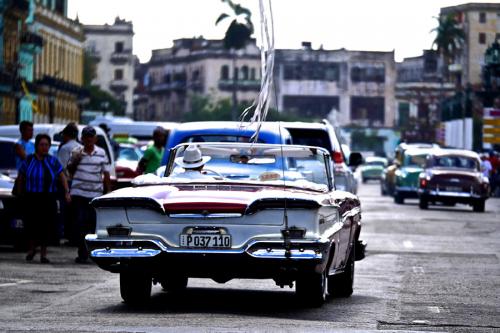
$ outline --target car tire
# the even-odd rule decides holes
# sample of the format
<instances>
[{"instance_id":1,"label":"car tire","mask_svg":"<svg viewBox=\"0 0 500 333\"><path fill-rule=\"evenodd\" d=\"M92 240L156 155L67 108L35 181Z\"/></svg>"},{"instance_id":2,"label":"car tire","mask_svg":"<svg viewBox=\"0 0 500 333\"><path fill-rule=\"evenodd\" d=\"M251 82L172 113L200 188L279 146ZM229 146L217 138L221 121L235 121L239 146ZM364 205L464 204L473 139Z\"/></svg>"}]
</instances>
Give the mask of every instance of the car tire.
<instances>
[{"instance_id":1,"label":"car tire","mask_svg":"<svg viewBox=\"0 0 500 333\"><path fill-rule=\"evenodd\" d=\"M176 292L181 292L185 290L188 284L188 278L183 276L179 276L177 277L171 277L161 280L160 283L164 291L169 292L175 293Z\"/></svg>"},{"instance_id":2,"label":"car tire","mask_svg":"<svg viewBox=\"0 0 500 333\"><path fill-rule=\"evenodd\" d=\"M327 294L328 287L327 270L325 272L319 273L316 272L302 275L297 278L296 283L296 293L299 298L308 306L319 307L325 303Z\"/></svg>"},{"instance_id":3,"label":"car tire","mask_svg":"<svg viewBox=\"0 0 500 333\"><path fill-rule=\"evenodd\" d=\"M137 305L142 304L148 301L151 295L152 283L152 279L151 275L143 273L122 272L120 275L120 290L121 296L124 302L128 304Z\"/></svg>"},{"instance_id":4,"label":"car tire","mask_svg":"<svg viewBox=\"0 0 500 333\"><path fill-rule=\"evenodd\" d=\"M353 246L347 263L343 272L338 274L334 275L328 277L328 292L331 296L336 297L348 297L352 295L353 291L354 276L355 264L355 247Z\"/></svg>"},{"instance_id":5,"label":"car tire","mask_svg":"<svg viewBox=\"0 0 500 333\"><path fill-rule=\"evenodd\" d=\"M387 191L382 183L381 184L381 195L384 196L388 195Z\"/></svg>"},{"instance_id":6,"label":"car tire","mask_svg":"<svg viewBox=\"0 0 500 333\"><path fill-rule=\"evenodd\" d=\"M428 209L428 200L422 197L419 200L419 208L422 209Z\"/></svg>"},{"instance_id":7,"label":"car tire","mask_svg":"<svg viewBox=\"0 0 500 333\"><path fill-rule=\"evenodd\" d=\"M479 200L473 203L473 211L476 212L484 212L485 210L485 200Z\"/></svg>"},{"instance_id":8,"label":"car tire","mask_svg":"<svg viewBox=\"0 0 500 333\"><path fill-rule=\"evenodd\" d=\"M362 182L363 184L367 182L367 179L366 178L362 178Z\"/></svg>"},{"instance_id":9,"label":"car tire","mask_svg":"<svg viewBox=\"0 0 500 333\"><path fill-rule=\"evenodd\" d=\"M404 204L404 197L400 194L396 192L394 194L394 202L397 204Z\"/></svg>"}]
</instances>

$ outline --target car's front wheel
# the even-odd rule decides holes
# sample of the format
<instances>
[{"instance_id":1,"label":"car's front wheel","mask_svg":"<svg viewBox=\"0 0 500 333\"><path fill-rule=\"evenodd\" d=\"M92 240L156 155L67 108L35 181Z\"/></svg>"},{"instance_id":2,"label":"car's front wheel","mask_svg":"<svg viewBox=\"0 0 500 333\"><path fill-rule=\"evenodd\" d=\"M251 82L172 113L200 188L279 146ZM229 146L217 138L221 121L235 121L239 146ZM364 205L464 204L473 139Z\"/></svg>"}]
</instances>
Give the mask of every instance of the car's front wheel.
<instances>
[{"instance_id":1,"label":"car's front wheel","mask_svg":"<svg viewBox=\"0 0 500 333\"><path fill-rule=\"evenodd\" d=\"M404 204L404 198L400 193L396 192L394 194L394 202L398 204Z\"/></svg>"},{"instance_id":2,"label":"car's front wheel","mask_svg":"<svg viewBox=\"0 0 500 333\"><path fill-rule=\"evenodd\" d=\"M485 210L485 200L479 200L473 203L473 211L476 212L484 212Z\"/></svg>"},{"instance_id":3,"label":"car's front wheel","mask_svg":"<svg viewBox=\"0 0 500 333\"><path fill-rule=\"evenodd\" d=\"M419 208L422 209L428 209L428 200L426 198L422 197L420 197L419 202Z\"/></svg>"},{"instance_id":4,"label":"car's front wheel","mask_svg":"<svg viewBox=\"0 0 500 333\"><path fill-rule=\"evenodd\" d=\"M332 276L328 276L328 292L331 296L338 297L348 297L352 295L353 291L354 276L355 262L355 247L353 247L350 255L343 272Z\"/></svg>"},{"instance_id":5,"label":"car's front wheel","mask_svg":"<svg viewBox=\"0 0 500 333\"><path fill-rule=\"evenodd\" d=\"M183 276L179 276L175 277L171 277L167 278L161 280L160 283L164 291L169 292L180 292L186 289L188 282L188 278Z\"/></svg>"},{"instance_id":6,"label":"car's front wheel","mask_svg":"<svg viewBox=\"0 0 500 333\"><path fill-rule=\"evenodd\" d=\"M128 272L121 272L120 275L120 290L121 296L125 303L131 304L135 304L135 305L144 303L148 301L151 295L152 281L152 276L146 273Z\"/></svg>"},{"instance_id":7,"label":"car's front wheel","mask_svg":"<svg viewBox=\"0 0 500 333\"><path fill-rule=\"evenodd\" d=\"M327 288L328 281L326 275L327 271L320 273L315 273L317 272L302 275L297 278L296 283L296 292L297 296L309 306L319 307L325 302L327 294Z\"/></svg>"}]
</instances>

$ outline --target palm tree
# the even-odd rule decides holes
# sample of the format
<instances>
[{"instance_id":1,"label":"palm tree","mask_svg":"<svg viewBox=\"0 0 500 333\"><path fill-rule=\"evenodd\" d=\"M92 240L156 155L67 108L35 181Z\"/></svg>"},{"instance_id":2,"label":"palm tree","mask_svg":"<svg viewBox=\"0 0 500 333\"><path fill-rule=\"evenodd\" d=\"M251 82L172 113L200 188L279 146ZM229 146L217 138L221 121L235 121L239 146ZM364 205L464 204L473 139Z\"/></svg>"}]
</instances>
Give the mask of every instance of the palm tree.
<instances>
[{"instance_id":1,"label":"palm tree","mask_svg":"<svg viewBox=\"0 0 500 333\"><path fill-rule=\"evenodd\" d=\"M448 14L448 15L440 18L436 18L438 21L438 26L430 32L436 32L436 36L433 42L432 46L436 46L438 51L442 55L444 62L444 76L447 76L448 65L450 65L456 52L461 48L465 40L465 34L462 28L460 27L458 22L453 14Z\"/></svg>"},{"instance_id":2,"label":"palm tree","mask_svg":"<svg viewBox=\"0 0 500 333\"><path fill-rule=\"evenodd\" d=\"M251 37L254 32L254 27L251 20L251 11L239 4L234 3L232 0L220 0L228 4L232 12L231 14L223 13L218 17L215 24L217 25L223 21L230 19L232 20L226 31L224 39L224 47L230 51L233 57L232 61L233 73L232 102L232 110L231 114L232 120L236 120L237 100L237 89L236 82L237 84L236 70L236 50L239 50L245 47L251 39Z\"/></svg>"}]
</instances>

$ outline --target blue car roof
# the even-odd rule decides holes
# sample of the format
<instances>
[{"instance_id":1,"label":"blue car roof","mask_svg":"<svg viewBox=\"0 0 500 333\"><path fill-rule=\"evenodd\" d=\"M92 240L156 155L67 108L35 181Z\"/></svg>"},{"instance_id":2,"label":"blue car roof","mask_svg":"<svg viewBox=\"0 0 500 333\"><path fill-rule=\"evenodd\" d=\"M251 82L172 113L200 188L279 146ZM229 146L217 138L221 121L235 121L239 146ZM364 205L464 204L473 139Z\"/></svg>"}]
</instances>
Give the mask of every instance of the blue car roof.
<instances>
[{"instance_id":1,"label":"blue car roof","mask_svg":"<svg viewBox=\"0 0 500 333\"><path fill-rule=\"evenodd\" d=\"M253 124L230 121L208 121L204 122L192 122L184 123L173 129L167 141L165 148L165 152L161 164L165 165L168 159L168 150L185 141L188 137L196 135L229 135L251 137L256 132L257 124ZM291 138L290 133L277 122L264 122L259 133L259 142L274 144L283 144L290 143Z\"/></svg>"}]
</instances>

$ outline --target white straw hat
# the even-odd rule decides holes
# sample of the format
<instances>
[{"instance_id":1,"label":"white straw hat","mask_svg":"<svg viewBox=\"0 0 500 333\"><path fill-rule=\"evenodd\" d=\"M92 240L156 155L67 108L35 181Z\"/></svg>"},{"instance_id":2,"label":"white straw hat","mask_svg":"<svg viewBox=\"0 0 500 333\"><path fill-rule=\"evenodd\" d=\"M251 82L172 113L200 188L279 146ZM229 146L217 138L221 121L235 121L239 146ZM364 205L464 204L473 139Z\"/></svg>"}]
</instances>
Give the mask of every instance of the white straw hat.
<instances>
[{"instance_id":1,"label":"white straw hat","mask_svg":"<svg viewBox=\"0 0 500 333\"><path fill-rule=\"evenodd\" d=\"M189 145L184 152L184 156L176 158L175 161L176 164L186 169L190 169L197 168L207 163L211 158L210 156L203 157L201 151L197 146L193 145Z\"/></svg>"}]
</instances>

